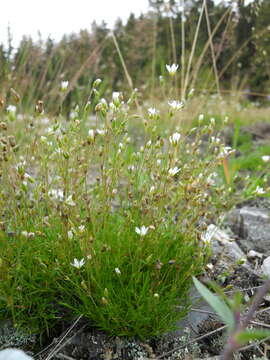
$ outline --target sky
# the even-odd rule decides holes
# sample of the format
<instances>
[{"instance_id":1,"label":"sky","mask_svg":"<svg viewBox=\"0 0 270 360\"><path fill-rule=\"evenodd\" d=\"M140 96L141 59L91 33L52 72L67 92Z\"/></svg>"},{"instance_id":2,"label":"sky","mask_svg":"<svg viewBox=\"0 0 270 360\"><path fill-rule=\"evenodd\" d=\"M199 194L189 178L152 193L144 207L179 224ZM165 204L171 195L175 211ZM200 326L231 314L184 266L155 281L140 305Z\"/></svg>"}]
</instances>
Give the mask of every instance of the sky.
<instances>
[{"instance_id":1,"label":"sky","mask_svg":"<svg viewBox=\"0 0 270 360\"><path fill-rule=\"evenodd\" d=\"M131 12L137 15L147 11L148 7L148 0L52 0L1 0L0 13L0 43L6 43L7 39L7 29L9 24L14 40L14 44L17 44L23 35L29 35L36 40L38 39L38 31L42 33L42 38L46 38L49 36L53 39L59 40L64 33L79 32L80 29L91 29L91 24L94 20L99 24L104 19L111 28L119 17L126 20Z\"/></svg>"},{"instance_id":2,"label":"sky","mask_svg":"<svg viewBox=\"0 0 270 360\"><path fill-rule=\"evenodd\" d=\"M10 26L13 39L13 45L17 46L23 35L30 35L34 40L38 40L38 31L40 31L44 40L49 36L55 40L60 40L63 34L68 34L72 32L78 32L82 29L91 29L91 23L95 20L98 24L104 19L110 28L120 16L125 22L131 12L138 15L148 10L148 0L44 0L1 0L0 13L0 43L7 44L7 28ZM253 0L245 0L247 3Z\"/></svg>"}]
</instances>

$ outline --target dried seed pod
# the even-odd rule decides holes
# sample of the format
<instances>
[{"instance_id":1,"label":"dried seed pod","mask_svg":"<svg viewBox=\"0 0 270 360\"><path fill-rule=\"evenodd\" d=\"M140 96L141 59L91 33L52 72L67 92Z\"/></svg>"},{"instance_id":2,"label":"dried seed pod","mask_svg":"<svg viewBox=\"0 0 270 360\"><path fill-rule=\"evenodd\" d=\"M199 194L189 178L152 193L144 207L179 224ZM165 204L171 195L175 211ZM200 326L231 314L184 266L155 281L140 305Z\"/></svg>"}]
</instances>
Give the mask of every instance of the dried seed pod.
<instances>
[{"instance_id":1,"label":"dried seed pod","mask_svg":"<svg viewBox=\"0 0 270 360\"><path fill-rule=\"evenodd\" d=\"M15 147L16 145L16 140L14 136L8 136L8 140L11 147Z\"/></svg>"},{"instance_id":2,"label":"dried seed pod","mask_svg":"<svg viewBox=\"0 0 270 360\"><path fill-rule=\"evenodd\" d=\"M35 111L40 114L43 114L44 112L44 102L42 100L38 100L35 107Z\"/></svg>"},{"instance_id":3,"label":"dried seed pod","mask_svg":"<svg viewBox=\"0 0 270 360\"><path fill-rule=\"evenodd\" d=\"M7 130L7 124L4 122L0 122L0 129L3 130ZM0 105L1 108L1 103ZM0 101L1 102L1 98Z\"/></svg>"},{"instance_id":4,"label":"dried seed pod","mask_svg":"<svg viewBox=\"0 0 270 360\"><path fill-rule=\"evenodd\" d=\"M20 95L14 90L16 89L11 88L10 91L15 100L16 103L19 103L21 99Z\"/></svg>"}]
</instances>

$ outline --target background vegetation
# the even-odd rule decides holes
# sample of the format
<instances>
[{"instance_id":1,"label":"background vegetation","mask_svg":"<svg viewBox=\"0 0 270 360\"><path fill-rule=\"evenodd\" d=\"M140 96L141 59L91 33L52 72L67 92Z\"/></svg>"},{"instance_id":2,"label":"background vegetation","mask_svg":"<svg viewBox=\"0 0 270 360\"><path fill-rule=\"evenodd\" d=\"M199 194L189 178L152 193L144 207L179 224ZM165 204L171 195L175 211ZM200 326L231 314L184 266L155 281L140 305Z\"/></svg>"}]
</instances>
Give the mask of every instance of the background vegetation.
<instances>
[{"instance_id":1,"label":"background vegetation","mask_svg":"<svg viewBox=\"0 0 270 360\"><path fill-rule=\"evenodd\" d=\"M38 100L44 100L47 111L58 112L65 98L64 106L68 109L73 105L88 97L89 88L84 86L99 76L104 82L100 91L123 90L131 85L126 78L119 55L118 49L124 54L124 60L133 85L149 95L156 96L160 93L158 83L158 76L164 75L165 64L176 63L181 64L181 71L176 82L184 98L189 88L196 88L196 92L216 93L234 93L239 92L248 93L251 99L267 100L270 77L269 55L270 51L269 21L270 15L270 4L268 0L256 0L245 7L243 0L234 1L234 6L229 2L216 3L212 0L208 0L204 3L200 0L186 0L181 7L178 1L172 0L165 6L162 0L150 0L150 12L136 18L132 13L125 25L120 19L115 25L113 32L119 48L115 47L114 38L105 23L99 24L93 23L91 31L83 30L77 34L65 35L59 43L49 39L34 43L30 37L23 37L17 49L12 48L12 28L9 32L9 47L0 46L0 95L2 103L14 100L14 93L9 90L13 88L22 98L21 106L30 107ZM70 80L70 87L64 97L58 90L62 80Z\"/></svg>"}]
</instances>

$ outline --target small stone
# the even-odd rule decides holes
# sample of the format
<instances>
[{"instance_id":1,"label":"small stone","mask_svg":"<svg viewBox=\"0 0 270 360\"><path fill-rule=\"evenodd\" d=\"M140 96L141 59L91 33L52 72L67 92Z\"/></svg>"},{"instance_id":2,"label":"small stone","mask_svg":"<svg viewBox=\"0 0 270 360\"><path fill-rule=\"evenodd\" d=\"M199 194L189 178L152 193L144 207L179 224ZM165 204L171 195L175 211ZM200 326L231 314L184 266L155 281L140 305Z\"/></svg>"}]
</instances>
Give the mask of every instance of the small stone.
<instances>
[{"instance_id":1,"label":"small stone","mask_svg":"<svg viewBox=\"0 0 270 360\"><path fill-rule=\"evenodd\" d=\"M227 221L228 224L232 230L238 237L238 243L243 250L247 253L252 250L266 254L266 256L270 256L269 240L270 242L270 214L268 209L263 206L259 207L251 206L245 206L240 209L236 209L232 211L228 214Z\"/></svg>"},{"instance_id":2,"label":"small stone","mask_svg":"<svg viewBox=\"0 0 270 360\"><path fill-rule=\"evenodd\" d=\"M0 351L0 360L33 360L33 358L27 355L22 351L17 349L7 349Z\"/></svg>"},{"instance_id":3,"label":"small stone","mask_svg":"<svg viewBox=\"0 0 270 360\"><path fill-rule=\"evenodd\" d=\"M269 276L270 276L270 256L268 257L264 260L262 265L261 268L262 271L264 275Z\"/></svg>"},{"instance_id":4,"label":"small stone","mask_svg":"<svg viewBox=\"0 0 270 360\"><path fill-rule=\"evenodd\" d=\"M250 259L260 258L260 260L263 256L264 255L254 250L250 250L247 254L247 258Z\"/></svg>"}]
</instances>

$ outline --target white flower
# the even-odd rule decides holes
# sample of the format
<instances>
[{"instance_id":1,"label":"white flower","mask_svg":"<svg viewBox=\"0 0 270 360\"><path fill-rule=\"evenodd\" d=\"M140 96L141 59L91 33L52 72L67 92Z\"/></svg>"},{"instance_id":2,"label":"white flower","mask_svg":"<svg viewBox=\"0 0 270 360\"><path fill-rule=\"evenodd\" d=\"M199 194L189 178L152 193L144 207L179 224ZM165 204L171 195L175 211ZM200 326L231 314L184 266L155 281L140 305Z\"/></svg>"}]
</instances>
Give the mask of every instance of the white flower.
<instances>
[{"instance_id":1,"label":"white flower","mask_svg":"<svg viewBox=\"0 0 270 360\"><path fill-rule=\"evenodd\" d=\"M198 118L198 121L201 123L204 119L204 114L200 114Z\"/></svg>"},{"instance_id":2,"label":"white flower","mask_svg":"<svg viewBox=\"0 0 270 360\"><path fill-rule=\"evenodd\" d=\"M172 145L177 145L181 137L180 133L177 132L173 134L173 135L169 137L169 140Z\"/></svg>"},{"instance_id":3,"label":"white flower","mask_svg":"<svg viewBox=\"0 0 270 360\"><path fill-rule=\"evenodd\" d=\"M63 91L67 90L67 89L69 85L69 81L62 81L61 84L61 90Z\"/></svg>"},{"instance_id":4,"label":"white flower","mask_svg":"<svg viewBox=\"0 0 270 360\"><path fill-rule=\"evenodd\" d=\"M80 260L79 260L75 258L74 257L73 263L71 263L72 266L78 269L79 269L84 266L85 262L84 258L83 258Z\"/></svg>"},{"instance_id":5,"label":"white flower","mask_svg":"<svg viewBox=\"0 0 270 360\"><path fill-rule=\"evenodd\" d=\"M95 106L95 111L97 112L102 111L103 113L107 111L108 107L107 101L103 98L99 100L101 101Z\"/></svg>"},{"instance_id":6,"label":"white flower","mask_svg":"<svg viewBox=\"0 0 270 360\"><path fill-rule=\"evenodd\" d=\"M257 186L253 193L253 194L260 195L265 194L265 190L261 187Z\"/></svg>"},{"instance_id":7,"label":"white flower","mask_svg":"<svg viewBox=\"0 0 270 360\"><path fill-rule=\"evenodd\" d=\"M153 108L149 108L148 111L148 113L150 117L154 117L158 115L159 113L159 111L157 109Z\"/></svg>"},{"instance_id":8,"label":"white flower","mask_svg":"<svg viewBox=\"0 0 270 360\"><path fill-rule=\"evenodd\" d=\"M65 203L66 204L70 206L75 206L76 205L72 198L72 195L69 195L66 200Z\"/></svg>"},{"instance_id":9,"label":"white flower","mask_svg":"<svg viewBox=\"0 0 270 360\"><path fill-rule=\"evenodd\" d=\"M269 155L265 155L260 158L265 162L266 162L270 161L270 156Z\"/></svg>"},{"instance_id":10,"label":"white flower","mask_svg":"<svg viewBox=\"0 0 270 360\"><path fill-rule=\"evenodd\" d=\"M144 226L145 225L141 226L141 228L136 227L135 230L136 233L142 237L146 235L148 231L149 228Z\"/></svg>"},{"instance_id":11,"label":"white flower","mask_svg":"<svg viewBox=\"0 0 270 360\"><path fill-rule=\"evenodd\" d=\"M112 112L115 112L117 108L115 104L112 102L110 102L109 107Z\"/></svg>"},{"instance_id":12,"label":"white flower","mask_svg":"<svg viewBox=\"0 0 270 360\"><path fill-rule=\"evenodd\" d=\"M215 121L216 123L215 118L212 117L210 120L210 124L213 126L215 126Z\"/></svg>"},{"instance_id":13,"label":"white flower","mask_svg":"<svg viewBox=\"0 0 270 360\"><path fill-rule=\"evenodd\" d=\"M182 102L180 102L176 100L171 100L173 101L169 101L168 104L172 109L176 111L182 109L184 107L184 103Z\"/></svg>"},{"instance_id":14,"label":"white flower","mask_svg":"<svg viewBox=\"0 0 270 360\"><path fill-rule=\"evenodd\" d=\"M82 233L85 231L85 226L84 225L80 225L78 228L79 232Z\"/></svg>"},{"instance_id":15,"label":"white flower","mask_svg":"<svg viewBox=\"0 0 270 360\"><path fill-rule=\"evenodd\" d=\"M157 293L156 292L153 296L158 299L159 298L159 294Z\"/></svg>"},{"instance_id":16,"label":"white flower","mask_svg":"<svg viewBox=\"0 0 270 360\"><path fill-rule=\"evenodd\" d=\"M115 102L119 101L120 93L121 92L113 92L112 97L113 101Z\"/></svg>"},{"instance_id":17,"label":"white flower","mask_svg":"<svg viewBox=\"0 0 270 360\"><path fill-rule=\"evenodd\" d=\"M101 98L100 103L107 106L107 102L105 98Z\"/></svg>"},{"instance_id":18,"label":"white flower","mask_svg":"<svg viewBox=\"0 0 270 360\"><path fill-rule=\"evenodd\" d=\"M207 228L207 230L201 234L201 239L205 244L209 244L215 235L218 229L217 228L214 224L210 224Z\"/></svg>"},{"instance_id":19,"label":"white flower","mask_svg":"<svg viewBox=\"0 0 270 360\"><path fill-rule=\"evenodd\" d=\"M179 66L178 64L173 64L171 65L166 65L166 68L168 72L171 76L174 76L176 73Z\"/></svg>"},{"instance_id":20,"label":"white flower","mask_svg":"<svg viewBox=\"0 0 270 360\"><path fill-rule=\"evenodd\" d=\"M70 231L68 231L67 236L68 234L68 238L70 241L73 237L73 233L70 229Z\"/></svg>"},{"instance_id":21,"label":"white flower","mask_svg":"<svg viewBox=\"0 0 270 360\"><path fill-rule=\"evenodd\" d=\"M133 165L129 165L128 168L129 173L130 172L134 172L135 170L135 166Z\"/></svg>"},{"instance_id":22,"label":"white flower","mask_svg":"<svg viewBox=\"0 0 270 360\"><path fill-rule=\"evenodd\" d=\"M15 105L8 105L6 111L7 109L7 112L14 115L15 114L17 109Z\"/></svg>"},{"instance_id":23,"label":"white flower","mask_svg":"<svg viewBox=\"0 0 270 360\"><path fill-rule=\"evenodd\" d=\"M92 129L91 128L88 132L88 135L91 140L94 140L95 135L95 131Z\"/></svg>"},{"instance_id":24,"label":"white flower","mask_svg":"<svg viewBox=\"0 0 270 360\"><path fill-rule=\"evenodd\" d=\"M97 134L98 134L102 136L104 136L106 134L106 130L104 129L98 129L96 130Z\"/></svg>"},{"instance_id":25,"label":"white flower","mask_svg":"<svg viewBox=\"0 0 270 360\"><path fill-rule=\"evenodd\" d=\"M218 174L214 172L215 173L212 173L207 177L206 182L208 185L213 186L216 184L215 178L219 177L218 176Z\"/></svg>"},{"instance_id":26,"label":"white flower","mask_svg":"<svg viewBox=\"0 0 270 360\"><path fill-rule=\"evenodd\" d=\"M168 172L170 176L173 176L177 174L180 170L177 166L173 168L170 168Z\"/></svg>"},{"instance_id":27,"label":"white flower","mask_svg":"<svg viewBox=\"0 0 270 360\"><path fill-rule=\"evenodd\" d=\"M228 146L226 146L222 148L218 157L221 158L225 158L229 155L235 151L235 150Z\"/></svg>"},{"instance_id":28,"label":"white flower","mask_svg":"<svg viewBox=\"0 0 270 360\"><path fill-rule=\"evenodd\" d=\"M48 195L56 200L58 200L63 201L64 197L64 195L63 190L59 189L51 189L53 190L49 190Z\"/></svg>"},{"instance_id":29,"label":"white flower","mask_svg":"<svg viewBox=\"0 0 270 360\"><path fill-rule=\"evenodd\" d=\"M221 141L221 139L217 137L211 137L211 142L214 143L219 144Z\"/></svg>"},{"instance_id":30,"label":"white flower","mask_svg":"<svg viewBox=\"0 0 270 360\"><path fill-rule=\"evenodd\" d=\"M156 186L151 186L149 192L152 193L154 192L156 188L154 187Z\"/></svg>"},{"instance_id":31,"label":"white flower","mask_svg":"<svg viewBox=\"0 0 270 360\"><path fill-rule=\"evenodd\" d=\"M152 143L152 142L150 139L146 144L146 148L150 149L149 148L151 147Z\"/></svg>"},{"instance_id":32,"label":"white flower","mask_svg":"<svg viewBox=\"0 0 270 360\"><path fill-rule=\"evenodd\" d=\"M161 166L162 162L161 159L157 159L157 165L160 166Z\"/></svg>"},{"instance_id":33,"label":"white flower","mask_svg":"<svg viewBox=\"0 0 270 360\"><path fill-rule=\"evenodd\" d=\"M35 181L35 179L27 173L24 174L24 179L30 181L28 182L34 183Z\"/></svg>"},{"instance_id":34,"label":"white flower","mask_svg":"<svg viewBox=\"0 0 270 360\"><path fill-rule=\"evenodd\" d=\"M99 86L102 81L102 80L98 78L94 81L93 86L93 88L95 88Z\"/></svg>"},{"instance_id":35,"label":"white flower","mask_svg":"<svg viewBox=\"0 0 270 360\"><path fill-rule=\"evenodd\" d=\"M114 269L117 275L121 275L121 272L119 268L117 267Z\"/></svg>"}]
</instances>

